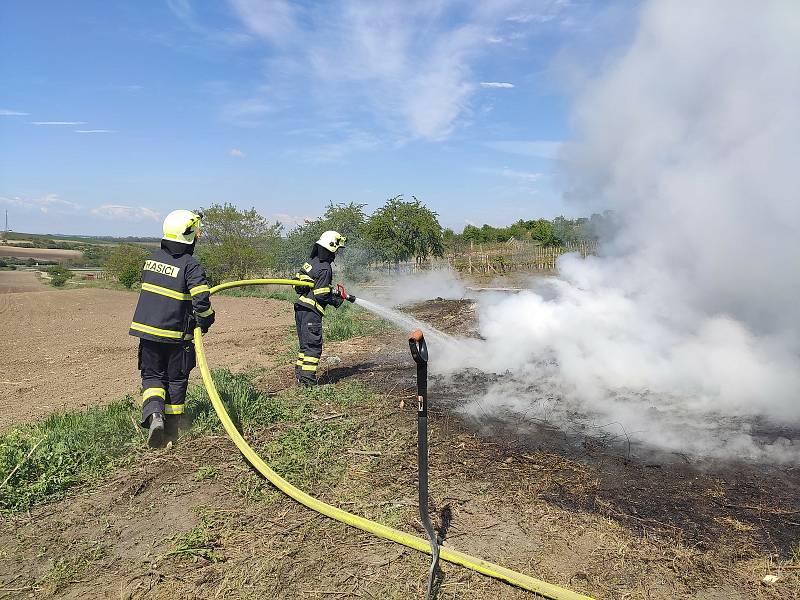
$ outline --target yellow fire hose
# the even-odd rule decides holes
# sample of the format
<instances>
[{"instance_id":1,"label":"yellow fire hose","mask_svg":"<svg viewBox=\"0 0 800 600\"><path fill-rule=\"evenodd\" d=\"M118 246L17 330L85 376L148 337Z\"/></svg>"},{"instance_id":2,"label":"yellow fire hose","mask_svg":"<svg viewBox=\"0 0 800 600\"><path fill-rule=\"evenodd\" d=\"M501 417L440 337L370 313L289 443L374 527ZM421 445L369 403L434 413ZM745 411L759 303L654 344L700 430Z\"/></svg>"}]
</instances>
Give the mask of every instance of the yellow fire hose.
<instances>
[{"instance_id":1,"label":"yellow fire hose","mask_svg":"<svg viewBox=\"0 0 800 600\"><path fill-rule=\"evenodd\" d=\"M242 454L262 475L280 490L298 502L319 513L343 523L427 554L431 552L429 541L350 513L316 499L288 482L270 468L251 447L236 428L225 408L213 381L207 361L201 332L198 326L194 332L194 343L203 381L214 408L224 428ZM439 550L441 559L509 583L553 600L594 600L589 597L463 553L443 546ZM225 289L253 285L267 285L272 284L311 287L312 283L285 279L255 279L229 282L211 288L209 293L213 294Z\"/></svg>"}]
</instances>

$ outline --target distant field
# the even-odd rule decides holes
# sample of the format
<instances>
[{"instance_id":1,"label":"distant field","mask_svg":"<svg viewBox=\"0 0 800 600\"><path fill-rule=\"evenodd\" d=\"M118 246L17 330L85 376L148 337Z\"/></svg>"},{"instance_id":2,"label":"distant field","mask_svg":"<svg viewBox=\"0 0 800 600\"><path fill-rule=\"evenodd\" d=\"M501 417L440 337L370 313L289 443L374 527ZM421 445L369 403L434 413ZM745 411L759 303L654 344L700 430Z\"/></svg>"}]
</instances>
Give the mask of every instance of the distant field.
<instances>
[{"instance_id":1,"label":"distant field","mask_svg":"<svg viewBox=\"0 0 800 600\"><path fill-rule=\"evenodd\" d=\"M51 288L44 285L37 277L35 273L27 271L0 271L0 295L10 293L33 292L46 291ZM2 312L2 304L0 304L0 312Z\"/></svg>"},{"instance_id":2,"label":"distant field","mask_svg":"<svg viewBox=\"0 0 800 600\"><path fill-rule=\"evenodd\" d=\"M55 261L69 259L78 259L82 257L82 252L75 250L50 249L17 247L0 245L0 257L6 257L27 259Z\"/></svg>"},{"instance_id":3,"label":"distant field","mask_svg":"<svg viewBox=\"0 0 800 600\"><path fill-rule=\"evenodd\" d=\"M102 236L89 236L54 234L38 234L19 232L9 232L6 234L9 242L15 243L21 240L29 242L51 242L81 244L100 245L112 245L122 243L129 243L147 245L156 245L160 243L160 238L156 237L124 237Z\"/></svg>"}]
</instances>

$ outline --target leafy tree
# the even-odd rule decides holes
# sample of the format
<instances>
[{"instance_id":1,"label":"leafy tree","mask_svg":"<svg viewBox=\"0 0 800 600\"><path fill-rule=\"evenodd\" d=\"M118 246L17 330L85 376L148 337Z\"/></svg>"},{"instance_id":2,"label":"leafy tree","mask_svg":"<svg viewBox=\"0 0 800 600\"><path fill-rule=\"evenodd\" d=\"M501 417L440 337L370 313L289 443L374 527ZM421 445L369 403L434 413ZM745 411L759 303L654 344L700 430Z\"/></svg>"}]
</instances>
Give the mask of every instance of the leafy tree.
<instances>
[{"instance_id":1,"label":"leafy tree","mask_svg":"<svg viewBox=\"0 0 800 600\"><path fill-rule=\"evenodd\" d=\"M531 238L544 246L549 246L558 245L554 232L553 224L546 219L539 219L534 221L531 228Z\"/></svg>"},{"instance_id":2,"label":"leafy tree","mask_svg":"<svg viewBox=\"0 0 800 600\"><path fill-rule=\"evenodd\" d=\"M426 261L430 256L442 256L444 251L443 240L443 230L437 219L438 215L422 204L415 196L411 202L402 201L402 194L387 200L386 204L374 212L366 222L364 230L366 236L380 258L397 263L415 257L418 262Z\"/></svg>"},{"instance_id":3,"label":"leafy tree","mask_svg":"<svg viewBox=\"0 0 800 600\"><path fill-rule=\"evenodd\" d=\"M278 222L270 223L253 208L246 210L240 210L230 203L216 204L202 210L204 214L201 236L197 246L198 257L203 263L209 280L215 283L228 279L243 279L257 275L263 275L276 267L281 240L283 225Z\"/></svg>"},{"instance_id":4,"label":"leafy tree","mask_svg":"<svg viewBox=\"0 0 800 600\"><path fill-rule=\"evenodd\" d=\"M106 259L104 265L107 271L111 273L119 282L127 288L131 288L136 283L141 282L141 272L145 261L149 254L148 250L143 247L129 244L122 244L115 247L110 253Z\"/></svg>"},{"instance_id":5,"label":"leafy tree","mask_svg":"<svg viewBox=\"0 0 800 600\"><path fill-rule=\"evenodd\" d=\"M50 276L50 284L55 287L63 287L66 282L73 277L73 273L61 265L55 265L48 268L47 271Z\"/></svg>"},{"instance_id":6,"label":"leafy tree","mask_svg":"<svg viewBox=\"0 0 800 600\"><path fill-rule=\"evenodd\" d=\"M352 203L335 203L331 202L322 216L316 219L308 220L290 232L287 236L281 252L281 265L288 270L295 269L305 261L308 257L313 245L323 232L329 230L335 230L348 238L347 247L348 255L352 246L358 242L362 236L362 231L366 218L364 210L365 204Z\"/></svg>"}]
</instances>

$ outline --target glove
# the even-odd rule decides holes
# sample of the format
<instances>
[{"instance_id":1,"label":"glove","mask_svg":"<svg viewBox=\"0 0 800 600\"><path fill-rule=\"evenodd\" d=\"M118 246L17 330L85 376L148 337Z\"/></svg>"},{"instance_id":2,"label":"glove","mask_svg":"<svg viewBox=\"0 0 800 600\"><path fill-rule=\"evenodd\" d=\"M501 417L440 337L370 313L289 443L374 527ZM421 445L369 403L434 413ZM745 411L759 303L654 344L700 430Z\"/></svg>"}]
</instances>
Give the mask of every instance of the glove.
<instances>
[{"instance_id":1,"label":"glove","mask_svg":"<svg viewBox=\"0 0 800 600\"><path fill-rule=\"evenodd\" d=\"M351 295L346 292L345 288L342 283L337 283L336 288L337 292L342 299L343 300L347 300L352 303L356 300L355 296Z\"/></svg>"},{"instance_id":2,"label":"glove","mask_svg":"<svg viewBox=\"0 0 800 600\"><path fill-rule=\"evenodd\" d=\"M202 334L205 334L213 324L215 321L215 313L212 312L210 315L204 317L198 316L196 318Z\"/></svg>"}]
</instances>

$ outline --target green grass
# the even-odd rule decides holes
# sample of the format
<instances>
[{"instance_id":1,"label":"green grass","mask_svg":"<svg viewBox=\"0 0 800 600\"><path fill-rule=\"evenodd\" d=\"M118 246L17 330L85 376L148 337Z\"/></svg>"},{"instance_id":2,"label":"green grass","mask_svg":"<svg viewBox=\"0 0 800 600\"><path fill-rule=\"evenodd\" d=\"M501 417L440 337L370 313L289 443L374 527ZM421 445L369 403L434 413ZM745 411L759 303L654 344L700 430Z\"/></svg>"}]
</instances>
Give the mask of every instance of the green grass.
<instances>
[{"instance_id":1,"label":"green grass","mask_svg":"<svg viewBox=\"0 0 800 600\"><path fill-rule=\"evenodd\" d=\"M338 459L355 427L353 421L345 416L327 420L318 418L320 414L341 411L372 398L372 393L361 383L342 383L335 385L324 385L309 389L296 386L272 396L260 392L247 374L233 374L225 370L215 370L212 374L220 396L236 426L246 434L263 434L264 430L275 430L256 450L280 474L299 487L317 484L335 479L340 473ZM194 419L192 434L197 435L222 429L204 387L196 386L189 390L187 409ZM259 500L270 495L259 478L246 476L236 482L236 491L248 500Z\"/></svg>"},{"instance_id":2,"label":"green grass","mask_svg":"<svg viewBox=\"0 0 800 600\"><path fill-rule=\"evenodd\" d=\"M138 283L134 284L131 288L128 288L116 281L107 279L97 279L93 280L89 279L81 279L73 278L72 280L68 281L64 287L64 289L85 289L89 288L100 289L108 289L118 291L140 293L140 284Z\"/></svg>"},{"instance_id":3,"label":"green grass","mask_svg":"<svg viewBox=\"0 0 800 600\"><path fill-rule=\"evenodd\" d=\"M233 288L219 292L219 295L238 297L253 297L286 301L293 303L297 298L297 294L291 286L282 285L270 286L257 285L255 286L248 286L237 288Z\"/></svg>"},{"instance_id":4,"label":"green grass","mask_svg":"<svg viewBox=\"0 0 800 600\"><path fill-rule=\"evenodd\" d=\"M132 463L145 448L144 437L137 425L139 415L131 397L110 404L84 410L57 413L40 422L15 428L0 437L0 482L7 480L0 488L0 513L25 511L35 505L61 498L70 487L95 480L123 464ZM251 375L218 370L212 372L220 395L237 427L246 434L262 440L260 450L277 471L298 485L307 485L329 480L339 474L339 458L356 426L349 418L321 419L320 415L340 412L372 398L371 392L360 383L344 383L320 386L312 389L292 388L275 395L263 393L254 386ZM220 432L221 426L203 385L193 385L188 394L187 411L194 420L189 437ZM242 483L242 496L269 496L260 478L258 482ZM201 466L193 477L199 482L219 476L218 469Z\"/></svg>"},{"instance_id":5,"label":"green grass","mask_svg":"<svg viewBox=\"0 0 800 600\"><path fill-rule=\"evenodd\" d=\"M219 536L214 527L218 525L211 513L202 507L198 509L192 509L200 515L200 523L188 531L171 538L173 548L165 556L177 556L189 557L196 561L199 557L211 562L218 562L224 559L219 552L220 545Z\"/></svg>"},{"instance_id":6,"label":"green grass","mask_svg":"<svg viewBox=\"0 0 800 600\"><path fill-rule=\"evenodd\" d=\"M285 409L279 398L262 393L254 386L251 377L247 374L234 374L224 369L218 369L211 372L221 398L233 422L241 430L246 432L254 427L263 428L284 419ZM198 435L222 429L204 386L196 385L191 387L187 395L187 411L193 422L191 434Z\"/></svg>"},{"instance_id":7,"label":"green grass","mask_svg":"<svg viewBox=\"0 0 800 600\"><path fill-rule=\"evenodd\" d=\"M344 302L338 309L329 308L323 321L324 339L331 341L342 341L353 338L379 334L388 330L389 326L386 321L374 317L362 308L349 302Z\"/></svg>"},{"instance_id":8,"label":"green grass","mask_svg":"<svg viewBox=\"0 0 800 600\"><path fill-rule=\"evenodd\" d=\"M0 437L0 482L7 481L0 489L0 512L23 511L34 505L61 497L70 486L95 479L110 471L122 457L130 457L133 451L144 447L143 439L131 420L138 417L132 398L128 397L103 407L94 407L84 411L57 412L41 422L15 428Z\"/></svg>"},{"instance_id":9,"label":"green grass","mask_svg":"<svg viewBox=\"0 0 800 600\"><path fill-rule=\"evenodd\" d=\"M195 473L194 480L199 482L204 481L215 479L219 476L219 470L212 466L201 466Z\"/></svg>"},{"instance_id":10,"label":"green grass","mask_svg":"<svg viewBox=\"0 0 800 600\"><path fill-rule=\"evenodd\" d=\"M88 567L105 556L106 552L105 548L86 542L81 542L85 547L78 549L71 549L64 553L52 562L43 576L37 581L37 585L45 595L54 595L71 583L81 579Z\"/></svg>"}]
</instances>

